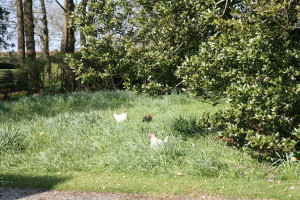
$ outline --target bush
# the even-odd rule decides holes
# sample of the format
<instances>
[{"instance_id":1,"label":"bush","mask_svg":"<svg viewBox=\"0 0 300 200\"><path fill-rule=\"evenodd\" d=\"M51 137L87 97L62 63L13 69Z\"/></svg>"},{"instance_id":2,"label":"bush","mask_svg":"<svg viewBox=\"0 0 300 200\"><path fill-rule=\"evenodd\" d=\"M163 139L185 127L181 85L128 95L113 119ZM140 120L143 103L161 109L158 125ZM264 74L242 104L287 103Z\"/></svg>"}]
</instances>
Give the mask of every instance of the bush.
<instances>
[{"instance_id":1,"label":"bush","mask_svg":"<svg viewBox=\"0 0 300 200\"><path fill-rule=\"evenodd\" d=\"M82 11L84 8L80 6L74 16L76 26L86 35L86 44L80 49L84 56L76 64L68 63L76 67L77 78L89 85L96 85L97 81L106 83L105 87L109 86L108 89L120 88L120 85L126 89L151 95L169 93L174 89L180 88L181 79L175 75L178 66L180 66L186 57L193 55L198 51L199 44L207 39L210 34L215 31L213 26L209 26L209 21L203 20L202 12L215 5L214 0L202 2L195 0L188 1L184 0L176 1L157 1L151 2L142 0L132 2L116 0L111 0L103 2L89 2L90 7L96 8L85 16ZM85 62L92 58L96 58L94 63ZM225 2L218 4L224 6ZM93 18L93 23L88 22Z\"/></svg>"},{"instance_id":2,"label":"bush","mask_svg":"<svg viewBox=\"0 0 300 200\"><path fill-rule=\"evenodd\" d=\"M299 134L300 112L300 101L299 97L300 91L300 63L299 59L300 53L299 45L290 34L294 32L299 2L277 3L266 1L251 1L251 3L244 3L245 9L239 7L231 8L233 18L226 19L220 19L214 12L208 13L206 17L212 20L220 31L208 39L210 40L202 44L198 54L190 57L185 62L178 70L179 76L183 78L184 83L187 87L187 91L194 95L225 94L231 101L231 108L227 111L206 117L210 125L198 124L202 126L211 126L220 131L221 138L228 138L239 146L243 146L255 150L255 154L267 158L283 154L290 151L295 152L300 150Z\"/></svg>"}]
</instances>

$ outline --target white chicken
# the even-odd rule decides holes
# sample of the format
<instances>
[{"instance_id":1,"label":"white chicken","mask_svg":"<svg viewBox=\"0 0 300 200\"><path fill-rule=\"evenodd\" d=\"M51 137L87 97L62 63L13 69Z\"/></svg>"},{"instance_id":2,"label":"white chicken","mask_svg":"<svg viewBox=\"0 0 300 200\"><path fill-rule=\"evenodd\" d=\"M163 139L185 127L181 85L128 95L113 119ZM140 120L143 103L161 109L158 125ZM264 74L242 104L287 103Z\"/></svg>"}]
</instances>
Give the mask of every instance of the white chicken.
<instances>
[{"instance_id":1,"label":"white chicken","mask_svg":"<svg viewBox=\"0 0 300 200\"><path fill-rule=\"evenodd\" d=\"M152 133L149 134L150 142L150 147L152 148L156 148L163 145L169 141L169 136L165 137L165 139L163 140L159 139Z\"/></svg>"},{"instance_id":2,"label":"white chicken","mask_svg":"<svg viewBox=\"0 0 300 200\"><path fill-rule=\"evenodd\" d=\"M126 111L123 111L122 113L118 115L119 114L114 113L113 115L116 121L118 122L122 122L127 119L127 115Z\"/></svg>"}]
</instances>

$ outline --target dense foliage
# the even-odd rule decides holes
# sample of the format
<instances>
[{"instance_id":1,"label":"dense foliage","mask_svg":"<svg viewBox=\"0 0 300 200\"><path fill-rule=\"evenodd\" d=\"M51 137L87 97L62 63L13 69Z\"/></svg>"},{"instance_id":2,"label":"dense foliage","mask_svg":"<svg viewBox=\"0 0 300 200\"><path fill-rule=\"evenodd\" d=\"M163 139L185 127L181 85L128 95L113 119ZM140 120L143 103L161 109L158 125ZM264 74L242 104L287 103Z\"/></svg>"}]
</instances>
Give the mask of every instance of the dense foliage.
<instances>
[{"instance_id":1,"label":"dense foliage","mask_svg":"<svg viewBox=\"0 0 300 200\"><path fill-rule=\"evenodd\" d=\"M9 12L4 8L0 6L0 50L4 48L4 49L8 47L9 44L6 42L6 38L4 37L8 37L6 35L8 31L7 28L8 30L8 18Z\"/></svg>"},{"instance_id":2,"label":"dense foliage","mask_svg":"<svg viewBox=\"0 0 300 200\"><path fill-rule=\"evenodd\" d=\"M81 61L75 61L71 62L71 66L76 68L76 73L79 79L84 83L88 84L92 82L105 82L99 87L106 88L123 88L151 94L160 94L165 93L177 88L180 84L182 79L176 75L177 66L181 66L186 57L189 57L197 53L201 42L206 41L215 31L214 29L215 25L205 18L204 13L212 7L217 7L221 8L225 6L225 2L217 4L213 1L200 2L195 0L191 1L184 0L178 1L147 1L143 0L127 1L109 0L111 1L89 1L87 15L82 13L83 6L79 7L74 18L77 26L86 36L86 44L81 49L83 55Z\"/></svg>"},{"instance_id":3,"label":"dense foliage","mask_svg":"<svg viewBox=\"0 0 300 200\"><path fill-rule=\"evenodd\" d=\"M132 71L128 75L126 83L127 88L145 92L146 93L155 94L168 91L177 87L181 80L181 78L175 76L175 72L182 63L186 56L194 55L198 51L198 47L201 42L205 40L213 29L207 22L203 20L202 13L212 5L212 1L200 2L195 0L189 1L184 0L182 1L154 1L150 3L149 1L137 1L138 5L138 9L134 19L134 25L135 29L131 40L132 44L127 49L125 58L130 64Z\"/></svg>"},{"instance_id":4,"label":"dense foliage","mask_svg":"<svg viewBox=\"0 0 300 200\"><path fill-rule=\"evenodd\" d=\"M76 26L85 36L85 43L81 48L82 57L70 57L67 59L69 64L74 70L77 80L87 89L114 89L122 87L117 83L117 79L119 79L122 72L120 60L123 56L125 52L125 48L124 40L127 34L129 34L127 27L128 25L127 21L130 16L130 4L126 1L88 1L88 11L86 14L82 11L86 9L86 6L82 4L79 5L75 14L74 21Z\"/></svg>"},{"instance_id":5,"label":"dense foliage","mask_svg":"<svg viewBox=\"0 0 300 200\"><path fill-rule=\"evenodd\" d=\"M295 27L300 2L292 1L277 2L273 1L244 1L245 10L238 7L232 10L233 18L225 20L220 18L212 13L209 17L214 18L213 22L220 31L200 46L199 54L187 59L185 63L179 68L178 72L183 78L188 89L193 95L199 95L206 92L226 94L231 101L232 107L228 111L211 116L209 120L210 124L200 122L199 126L219 129L221 136L226 138L234 144L249 147L256 150L259 154L268 158L272 155L289 151L300 151L299 139L300 109L300 63L299 28Z\"/></svg>"}]
</instances>

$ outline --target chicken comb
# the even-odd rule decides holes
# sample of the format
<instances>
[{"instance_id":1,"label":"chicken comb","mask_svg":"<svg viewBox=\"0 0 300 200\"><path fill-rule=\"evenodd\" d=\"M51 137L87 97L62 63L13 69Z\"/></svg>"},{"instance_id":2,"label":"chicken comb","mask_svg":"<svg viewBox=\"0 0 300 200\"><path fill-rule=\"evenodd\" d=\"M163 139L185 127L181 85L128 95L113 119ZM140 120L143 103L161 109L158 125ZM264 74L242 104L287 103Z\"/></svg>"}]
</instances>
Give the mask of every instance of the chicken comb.
<instances>
[{"instance_id":1,"label":"chicken comb","mask_svg":"<svg viewBox=\"0 0 300 200\"><path fill-rule=\"evenodd\" d=\"M150 132L148 136L149 136L149 138L153 137L151 136L155 134L151 132Z\"/></svg>"}]
</instances>

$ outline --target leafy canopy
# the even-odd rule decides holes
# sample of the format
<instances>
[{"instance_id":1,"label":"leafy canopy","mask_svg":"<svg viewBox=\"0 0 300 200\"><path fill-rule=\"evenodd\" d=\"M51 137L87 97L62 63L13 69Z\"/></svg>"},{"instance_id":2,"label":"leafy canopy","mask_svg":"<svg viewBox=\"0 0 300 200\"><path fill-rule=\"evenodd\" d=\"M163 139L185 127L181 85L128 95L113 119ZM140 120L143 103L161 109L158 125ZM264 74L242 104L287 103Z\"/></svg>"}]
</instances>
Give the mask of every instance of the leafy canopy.
<instances>
[{"instance_id":1,"label":"leafy canopy","mask_svg":"<svg viewBox=\"0 0 300 200\"><path fill-rule=\"evenodd\" d=\"M1 49L5 49L10 45L7 43L8 23L8 17L9 13L8 10L3 7L0 6L0 51Z\"/></svg>"},{"instance_id":2,"label":"leafy canopy","mask_svg":"<svg viewBox=\"0 0 300 200\"><path fill-rule=\"evenodd\" d=\"M233 139L235 144L257 150L260 154L267 158L278 153L300 150L300 112L300 62L299 58L300 54L299 44L300 31L295 25L299 16L299 1L243 1L243 10L241 6L230 7L232 18L222 19L212 11L207 16L219 31L199 46L199 53L188 58L178 70L178 75L183 79L189 93L196 96L219 94L226 95L231 100L232 106L229 110L206 118L211 122L210 126L219 130L222 137ZM200 126L207 127L207 124L200 122Z\"/></svg>"}]
</instances>

